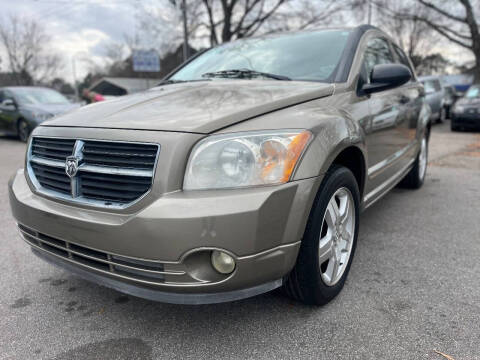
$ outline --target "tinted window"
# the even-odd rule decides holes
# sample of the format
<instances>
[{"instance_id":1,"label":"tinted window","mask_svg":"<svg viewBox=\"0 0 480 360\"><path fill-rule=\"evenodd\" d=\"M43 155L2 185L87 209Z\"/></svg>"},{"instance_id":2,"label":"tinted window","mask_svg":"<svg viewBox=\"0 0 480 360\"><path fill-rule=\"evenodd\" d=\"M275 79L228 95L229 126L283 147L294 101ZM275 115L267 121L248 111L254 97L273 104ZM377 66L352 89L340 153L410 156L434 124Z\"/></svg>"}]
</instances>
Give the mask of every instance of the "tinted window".
<instances>
[{"instance_id":1,"label":"tinted window","mask_svg":"<svg viewBox=\"0 0 480 360\"><path fill-rule=\"evenodd\" d=\"M33 105L38 104L65 104L69 103L68 99L67 99L61 94L56 91L50 89L30 87L24 88L18 88L14 90L14 95L16 100L21 104L29 104Z\"/></svg>"},{"instance_id":2,"label":"tinted window","mask_svg":"<svg viewBox=\"0 0 480 360\"><path fill-rule=\"evenodd\" d=\"M441 86L439 80L425 80L423 81L422 81L426 93L432 93L441 91Z\"/></svg>"},{"instance_id":3,"label":"tinted window","mask_svg":"<svg viewBox=\"0 0 480 360\"><path fill-rule=\"evenodd\" d=\"M475 98L480 97L480 85L472 85L468 90L465 95L465 97L470 98Z\"/></svg>"},{"instance_id":4,"label":"tinted window","mask_svg":"<svg viewBox=\"0 0 480 360\"><path fill-rule=\"evenodd\" d=\"M422 82L424 89L425 87L425 92L428 94L434 93L435 91L435 85L434 85L432 80L425 80L423 81Z\"/></svg>"},{"instance_id":5,"label":"tinted window","mask_svg":"<svg viewBox=\"0 0 480 360\"><path fill-rule=\"evenodd\" d=\"M4 98L4 94L2 90L0 90L0 103L3 102Z\"/></svg>"},{"instance_id":6,"label":"tinted window","mask_svg":"<svg viewBox=\"0 0 480 360\"><path fill-rule=\"evenodd\" d=\"M233 42L211 49L198 57L174 74L170 79L175 80L201 80L204 73L226 70L246 69L286 76L294 80L306 80L329 81L333 75L336 67L340 60L350 32L343 30L324 30L320 31L304 32L267 37L252 38Z\"/></svg>"},{"instance_id":7,"label":"tinted window","mask_svg":"<svg viewBox=\"0 0 480 360\"><path fill-rule=\"evenodd\" d=\"M370 40L367 44L364 56L364 69L368 75L368 81L372 70L375 65L384 64L389 64L395 62L393 56L391 52L388 44L386 40L380 38L376 38Z\"/></svg>"}]
</instances>

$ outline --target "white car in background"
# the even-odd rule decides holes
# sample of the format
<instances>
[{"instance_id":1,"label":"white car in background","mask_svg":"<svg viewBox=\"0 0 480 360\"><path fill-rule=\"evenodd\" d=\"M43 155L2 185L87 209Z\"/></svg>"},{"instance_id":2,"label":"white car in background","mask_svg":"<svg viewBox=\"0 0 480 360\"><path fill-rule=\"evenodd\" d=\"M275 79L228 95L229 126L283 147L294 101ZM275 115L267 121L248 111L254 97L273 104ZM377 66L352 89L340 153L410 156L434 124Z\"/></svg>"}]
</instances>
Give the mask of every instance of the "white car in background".
<instances>
[{"instance_id":1,"label":"white car in background","mask_svg":"<svg viewBox=\"0 0 480 360\"><path fill-rule=\"evenodd\" d=\"M447 110L445 106L445 91L441 81L440 77L436 76L424 76L419 78L419 80L424 86L426 101L430 107L432 112L431 117L432 121L442 122L446 119L447 115Z\"/></svg>"}]
</instances>

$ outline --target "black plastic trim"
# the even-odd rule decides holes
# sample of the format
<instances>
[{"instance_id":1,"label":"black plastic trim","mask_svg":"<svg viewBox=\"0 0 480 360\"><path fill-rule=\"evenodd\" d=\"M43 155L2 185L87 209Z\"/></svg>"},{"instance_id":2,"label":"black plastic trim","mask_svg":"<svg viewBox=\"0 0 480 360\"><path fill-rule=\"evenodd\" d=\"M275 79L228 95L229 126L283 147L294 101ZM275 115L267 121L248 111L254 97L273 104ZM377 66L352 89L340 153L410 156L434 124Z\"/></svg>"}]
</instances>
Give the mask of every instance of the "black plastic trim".
<instances>
[{"instance_id":1,"label":"black plastic trim","mask_svg":"<svg viewBox=\"0 0 480 360\"><path fill-rule=\"evenodd\" d=\"M336 68L334 73L333 82L338 83L346 82L348 78L352 64L360 42L365 33L370 30L375 30L382 31L375 26L369 25L360 25L353 30L349 36L347 43L344 50L340 61Z\"/></svg>"},{"instance_id":2,"label":"black plastic trim","mask_svg":"<svg viewBox=\"0 0 480 360\"><path fill-rule=\"evenodd\" d=\"M155 301L174 304L193 305L210 304L234 301L255 296L264 293L268 292L282 286L283 280L279 279L274 281L249 288L226 292L216 293L188 293L184 294L180 293L166 292L138 286L100 275L91 271L85 270L78 266L76 266L61 258L32 248L32 252L37 256L43 260L68 271L88 281L107 287L111 288L126 294Z\"/></svg>"}]
</instances>

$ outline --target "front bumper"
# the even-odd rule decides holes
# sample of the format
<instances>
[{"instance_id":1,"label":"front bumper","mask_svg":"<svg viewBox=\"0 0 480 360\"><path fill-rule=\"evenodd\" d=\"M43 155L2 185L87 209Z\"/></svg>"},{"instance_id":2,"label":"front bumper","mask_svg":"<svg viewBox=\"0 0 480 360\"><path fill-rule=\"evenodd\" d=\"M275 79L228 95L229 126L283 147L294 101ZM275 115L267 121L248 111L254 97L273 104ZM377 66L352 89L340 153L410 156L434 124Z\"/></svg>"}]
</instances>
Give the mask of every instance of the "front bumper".
<instances>
[{"instance_id":1,"label":"front bumper","mask_svg":"<svg viewBox=\"0 0 480 360\"><path fill-rule=\"evenodd\" d=\"M281 285L282 279L294 266L310 209L321 180L319 177L291 182L286 185L236 190L184 192L180 191L164 194L143 209L133 214L117 213L81 208L48 199L33 193L27 182L23 171L19 171L9 182L9 194L12 211L24 239L40 257L70 270L85 278L133 295L166 302L195 304L227 301L252 296L272 289ZM236 267L232 274L222 275L213 270L209 260L212 249L225 250L236 260Z\"/></svg>"},{"instance_id":2,"label":"front bumper","mask_svg":"<svg viewBox=\"0 0 480 360\"><path fill-rule=\"evenodd\" d=\"M468 113L453 113L451 117L452 124L458 126L475 129L476 128L480 128L480 112L476 111L478 112L472 114Z\"/></svg>"}]
</instances>

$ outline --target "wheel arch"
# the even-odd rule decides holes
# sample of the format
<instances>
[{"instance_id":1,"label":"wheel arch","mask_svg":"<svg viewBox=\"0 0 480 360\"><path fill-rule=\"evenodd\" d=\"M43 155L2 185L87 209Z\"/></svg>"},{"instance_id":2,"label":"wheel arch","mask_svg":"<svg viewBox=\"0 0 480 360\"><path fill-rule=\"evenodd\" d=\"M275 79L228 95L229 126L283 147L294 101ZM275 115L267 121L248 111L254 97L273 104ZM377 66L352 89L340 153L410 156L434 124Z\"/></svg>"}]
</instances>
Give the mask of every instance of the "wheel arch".
<instances>
[{"instance_id":1,"label":"wheel arch","mask_svg":"<svg viewBox=\"0 0 480 360\"><path fill-rule=\"evenodd\" d=\"M426 125L427 139L428 142L430 139L431 132L432 122L433 121L429 120Z\"/></svg>"},{"instance_id":2,"label":"wheel arch","mask_svg":"<svg viewBox=\"0 0 480 360\"><path fill-rule=\"evenodd\" d=\"M365 186L367 170L365 158L364 154L360 148L356 146L352 145L343 149L333 160L330 166L336 165L340 165L346 167L352 172L356 179L359 187L361 198L363 198L363 194Z\"/></svg>"},{"instance_id":3,"label":"wheel arch","mask_svg":"<svg viewBox=\"0 0 480 360\"><path fill-rule=\"evenodd\" d=\"M28 124L29 124L29 121L23 116L19 116L15 121L15 129L17 136L18 134L18 130L20 122L21 121L23 120L24 121Z\"/></svg>"},{"instance_id":4,"label":"wheel arch","mask_svg":"<svg viewBox=\"0 0 480 360\"><path fill-rule=\"evenodd\" d=\"M349 169L354 175L358 185L360 194L362 201L366 182L367 173L366 156L364 149L358 145L352 144L348 144L339 148L330 158L331 159L328 163L324 165L323 173L327 172L332 166L339 165L343 166Z\"/></svg>"}]
</instances>

